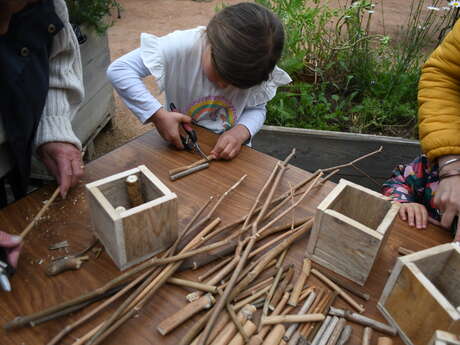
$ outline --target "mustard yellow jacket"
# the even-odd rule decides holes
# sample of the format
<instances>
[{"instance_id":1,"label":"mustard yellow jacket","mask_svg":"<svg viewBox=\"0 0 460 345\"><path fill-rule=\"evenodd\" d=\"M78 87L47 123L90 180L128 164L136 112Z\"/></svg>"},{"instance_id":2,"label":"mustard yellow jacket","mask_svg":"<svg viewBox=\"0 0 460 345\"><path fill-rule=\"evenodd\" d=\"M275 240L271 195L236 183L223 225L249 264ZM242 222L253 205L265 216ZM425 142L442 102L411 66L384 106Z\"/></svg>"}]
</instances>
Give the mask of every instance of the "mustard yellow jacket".
<instances>
[{"instance_id":1,"label":"mustard yellow jacket","mask_svg":"<svg viewBox=\"0 0 460 345\"><path fill-rule=\"evenodd\" d=\"M460 154L460 21L458 21L452 30L432 54L423 67L418 93L419 111L419 135L423 151L425 152L430 160L434 160L441 156L453 154Z\"/></svg>"}]
</instances>

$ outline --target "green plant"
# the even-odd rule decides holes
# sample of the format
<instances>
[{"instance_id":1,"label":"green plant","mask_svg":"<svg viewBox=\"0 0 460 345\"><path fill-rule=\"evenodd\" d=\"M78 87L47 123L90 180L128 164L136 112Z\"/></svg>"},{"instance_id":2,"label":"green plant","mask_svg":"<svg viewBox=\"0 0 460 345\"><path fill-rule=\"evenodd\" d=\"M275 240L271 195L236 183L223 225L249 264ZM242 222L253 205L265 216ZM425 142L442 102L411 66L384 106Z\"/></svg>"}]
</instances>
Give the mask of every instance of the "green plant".
<instances>
[{"instance_id":1,"label":"green plant","mask_svg":"<svg viewBox=\"0 0 460 345\"><path fill-rule=\"evenodd\" d=\"M278 125L412 137L416 136L417 90L420 73L420 66L425 58L424 51L451 18L453 13L436 6L442 5L442 0L433 0L433 6L425 8L425 1L411 0L411 11L404 34L399 42L393 42L388 36L371 31L373 14L376 8L369 0L350 1L338 8L331 8L326 2L318 0L256 0L278 14L285 24L287 35L284 56L279 65L291 75L294 81L291 85L280 90L272 102L268 106L268 123Z\"/></svg>"},{"instance_id":2,"label":"green plant","mask_svg":"<svg viewBox=\"0 0 460 345\"><path fill-rule=\"evenodd\" d=\"M66 0L67 5L69 12L69 19L72 24L81 25L85 25L99 33L103 33L113 24L112 13L113 10L117 10L118 16L122 6L115 0Z\"/></svg>"}]
</instances>

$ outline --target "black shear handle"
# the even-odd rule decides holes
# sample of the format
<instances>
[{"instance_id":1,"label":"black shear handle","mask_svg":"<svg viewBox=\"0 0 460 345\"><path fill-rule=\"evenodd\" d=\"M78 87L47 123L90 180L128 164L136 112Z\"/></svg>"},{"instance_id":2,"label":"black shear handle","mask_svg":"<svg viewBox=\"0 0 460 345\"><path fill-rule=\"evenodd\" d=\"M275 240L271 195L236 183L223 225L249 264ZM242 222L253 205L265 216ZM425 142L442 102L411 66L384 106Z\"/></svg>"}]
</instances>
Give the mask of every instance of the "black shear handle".
<instances>
[{"instance_id":1,"label":"black shear handle","mask_svg":"<svg viewBox=\"0 0 460 345\"><path fill-rule=\"evenodd\" d=\"M5 272L8 277L12 276L15 272L16 271L14 267L12 266L8 260L7 253L7 249L3 247L0 247L0 261L4 262L7 266L5 270L7 272Z\"/></svg>"},{"instance_id":2,"label":"black shear handle","mask_svg":"<svg viewBox=\"0 0 460 345\"><path fill-rule=\"evenodd\" d=\"M190 124L182 122L181 121L181 126L186 133L189 137L193 144L197 142L197 137L196 133L193 129ZM172 111L176 111L177 109L174 103L171 102L170 104L170 108ZM186 139L186 138L181 137L184 146L188 146Z\"/></svg>"}]
</instances>

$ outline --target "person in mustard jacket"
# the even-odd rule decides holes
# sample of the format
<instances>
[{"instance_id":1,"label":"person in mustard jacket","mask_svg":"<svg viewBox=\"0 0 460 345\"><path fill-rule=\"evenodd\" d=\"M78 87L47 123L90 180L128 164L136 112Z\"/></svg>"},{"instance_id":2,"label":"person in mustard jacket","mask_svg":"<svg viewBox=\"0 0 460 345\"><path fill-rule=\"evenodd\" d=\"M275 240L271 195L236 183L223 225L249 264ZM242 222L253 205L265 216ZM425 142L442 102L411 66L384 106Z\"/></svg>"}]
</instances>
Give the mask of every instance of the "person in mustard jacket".
<instances>
[{"instance_id":1,"label":"person in mustard jacket","mask_svg":"<svg viewBox=\"0 0 460 345\"><path fill-rule=\"evenodd\" d=\"M460 22L457 22L453 29L431 55L423 67L418 93L419 111L419 133L422 149L432 163L437 163L439 167L439 185L434 196L434 203L441 213L441 225L446 228L450 227L455 218L460 215ZM460 222L458 222L456 240L460 242Z\"/></svg>"}]
</instances>

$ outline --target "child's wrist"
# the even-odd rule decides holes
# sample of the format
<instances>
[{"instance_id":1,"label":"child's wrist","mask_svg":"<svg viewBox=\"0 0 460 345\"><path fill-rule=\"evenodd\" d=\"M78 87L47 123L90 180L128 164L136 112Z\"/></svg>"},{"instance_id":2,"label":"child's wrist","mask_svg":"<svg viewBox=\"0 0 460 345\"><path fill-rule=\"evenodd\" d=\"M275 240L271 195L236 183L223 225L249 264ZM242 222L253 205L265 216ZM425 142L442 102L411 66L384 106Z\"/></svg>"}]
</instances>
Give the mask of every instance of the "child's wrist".
<instances>
[{"instance_id":1,"label":"child's wrist","mask_svg":"<svg viewBox=\"0 0 460 345\"><path fill-rule=\"evenodd\" d=\"M232 131L237 139L241 144L245 143L249 138L250 140L251 135L247 127L239 124L240 125L235 126Z\"/></svg>"}]
</instances>

